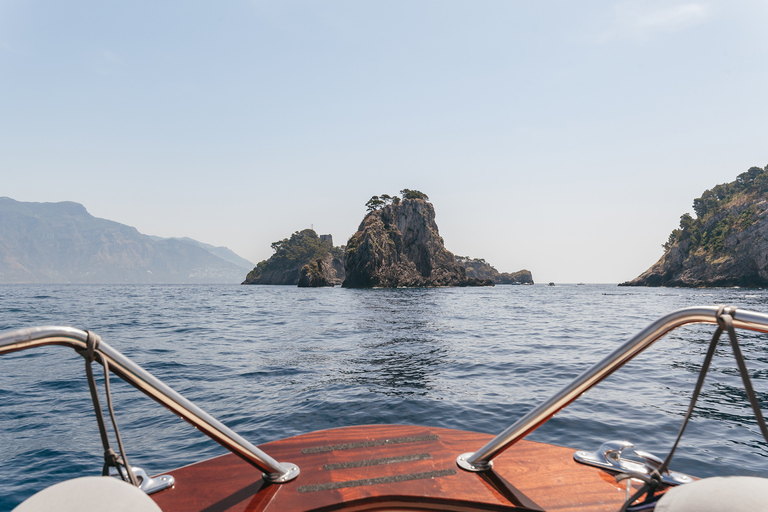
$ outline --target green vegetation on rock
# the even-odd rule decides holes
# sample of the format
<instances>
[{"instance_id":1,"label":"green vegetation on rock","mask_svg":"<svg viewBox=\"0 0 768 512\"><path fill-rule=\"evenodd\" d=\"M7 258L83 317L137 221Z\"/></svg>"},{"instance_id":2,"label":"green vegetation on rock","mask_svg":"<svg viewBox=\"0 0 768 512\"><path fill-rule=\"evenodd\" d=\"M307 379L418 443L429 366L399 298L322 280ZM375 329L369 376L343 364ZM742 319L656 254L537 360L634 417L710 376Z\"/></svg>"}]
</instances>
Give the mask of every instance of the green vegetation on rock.
<instances>
[{"instance_id":1,"label":"green vegetation on rock","mask_svg":"<svg viewBox=\"0 0 768 512\"><path fill-rule=\"evenodd\" d=\"M323 242L314 230L306 229L293 233L290 237L270 244L274 253L269 259L259 262L253 270L249 272L243 284L290 284L297 285L302 267L328 257L343 259L344 247L334 247L330 242Z\"/></svg>"},{"instance_id":2,"label":"green vegetation on rock","mask_svg":"<svg viewBox=\"0 0 768 512\"><path fill-rule=\"evenodd\" d=\"M672 231L666 243L662 246L666 252L675 244L688 241L688 253L702 253L711 257L717 257L727 250L725 240L729 233L746 229L756 221L758 212L753 203L766 196L768 189L768 165L764 168L753 167L738 176L736 180L730 183L722 184L704 192L701 197L694 199L693 206L696 218L687 213L681 216L680 227Z\"/></svg>"},{"instance_id":3,"label":"green vegetation on rock","mask_svg":"<svg viewBox=\"0 0 768 512\"><path fill-rule=\"evenodd\" d=\"M496 284L525 284L530 285L534 284L531 272L525 269L512 273L501 273L484 259L456 255L456 261L466 269L467 278L488 279L492 281Z\"/></svg>"},{"instance_id":4,"label":"green vegetation on rock","mask_svg":"<svg viewBox=\"0 0 768 512\"><path fill-rule=\"evenodd\" d=\"M718 185L705 192L693 201L695 217L687 213L681 216L679 227L674 229L663 246L665 253L657 263L635 279L622 284L629 286L675 286L698 287L719 286L768 287L768 165L764 168L753 167L742 173L732 182Z\"/></svg>"},{"instance_id":5,"label":"green vegetation on rock","mask_svg":"<svg viewBox=\"0 0 768 512\"><path fill-rule=\"evenodd\" d=\"M422 199L428 202L429 197L425 194L417 190L406 189L402 189L400 192L403 199Z\"/></svg>"},{"instance_id":6,"label":"green vegetation on rock","mask_svg":"<svg viewBox=\"0 0 768 512\"><path fill-rule=\"evenodd\" d=\"M369 213L379 210L384 207L391 204L396 206L400 204L400 198L396 196L390 196L387 194L383 194L380 196L373 195L365 205ZM417 190L404 189L400 191L403 199L421 199L428 201L429 197L425 194Z\"/></svg>"}]
</instances>

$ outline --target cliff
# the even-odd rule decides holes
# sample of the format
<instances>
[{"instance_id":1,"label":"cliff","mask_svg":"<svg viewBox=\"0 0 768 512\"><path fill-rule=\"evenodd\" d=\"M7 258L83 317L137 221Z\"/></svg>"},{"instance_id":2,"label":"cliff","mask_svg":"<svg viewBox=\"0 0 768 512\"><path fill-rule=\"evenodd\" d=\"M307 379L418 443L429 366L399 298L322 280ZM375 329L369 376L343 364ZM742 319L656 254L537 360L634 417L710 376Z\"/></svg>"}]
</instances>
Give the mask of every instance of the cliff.
<instances>
[{"instance_id":1,"label":"cliff","mask_svg":"<svg viewBox=\"0 0 768 512\"><path fill-rule=\"evenodd\" d=\"M694 200L693 207L697 218L685 213L681 218L680 227L672 232L664 246L665 252L658 262L634 280L620 284L620 286L741 287L768 287L768 168L767 168L752 167L731 183L722 184L704 192L701 197Z\"/></svg>"},{"instance_id":2,"label":"cliff","mask_svg":"<svg viewBox=\"0 0 768 512\"><path fill-rule=\"evenodd\" d=\"M456 259L459 264L465 267L467 277L479 279L490 279L496 284L523 284L530 285L534 284L531 272L525 269L512 273L501 273L483 259L475 259L467 257L456 256Z\"/></svg>"},{"instance_id":3,"label":"cliff","mask_svg":"<svg viewBox=\"0 0 768 512\"><path fill-rule=\"evenodd\" d=\"M329 254L324 258L303 266L300 272L300 276L298 282L298 287L330 287L342 284L344 277L344 267L342 261L338 258L334 258Z\"/></svg>"},{"instance_id":4,"label":"cliff","mask_svg":"<svg viewBox=\"0 0 768 512\"><path fill-rule=\"evenodd\" d=\"M435 222L435 212L433 206L423 194L405 189L403 201L396 200L391 203L368 203L371 210L364 218L357 231L348 241L346 249L345 279L342 286L348 288L461 286L493 286L492 281L468 278L464 267L458 264L453 254L446 249Z\"/></svg>"},{"instance_id":5,"label":"cliff","mask_svg":"<svg viewBox=\"0 0 768 512\"><path fill-rule=\"evenodd\" d=\"M73 202L44 203L22 202L0 196L0 283L238 283L246 268L237 263L244 260L225 248L218 248L189 239L169 239L145 235L132 227L90 215L83 205ZM218 254L227 253L228 258L222 258Z\"/></svg>"},{"instance_id":6,"label":"cliff","mask_svg":"<svg viewBox=\"0 0 768 512\"><path fill-rule=\"evenodd\" d=\"M318 235L313 229L306 229L301 231L294 232L291 237L272 243L272 248L275 252L269 259L259 262L247 275L242 284L285 285L295 285L299 284L303 268L308 266L302 286L324 286L327 284L308 284L318 281L320 274L325 275L329 286L340 283L343 279L343 266L340 261L343 256L343 248L333 246L330 235ZM318 261L327 261L324 270L317 270ZM340 260L337 264L333 265L333 259ZM341 269L340 275L336 275L336 269ZM311 271L313 265L315 270Z\"/></svg>"}]
</instances>

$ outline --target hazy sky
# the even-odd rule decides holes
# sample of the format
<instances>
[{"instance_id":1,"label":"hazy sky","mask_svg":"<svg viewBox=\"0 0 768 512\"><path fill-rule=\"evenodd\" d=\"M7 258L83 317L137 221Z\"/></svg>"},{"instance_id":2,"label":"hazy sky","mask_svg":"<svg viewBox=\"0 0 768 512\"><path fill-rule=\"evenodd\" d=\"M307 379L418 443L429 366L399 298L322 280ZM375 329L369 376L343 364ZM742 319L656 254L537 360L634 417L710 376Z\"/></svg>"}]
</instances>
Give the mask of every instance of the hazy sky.
<instances>
[{"instance_id":1,"label":"hazy sky","mask_svg":"<svg viewBox=\"0 0 768 512\"><path fill-rule=\"evenodd\" d=\"M436 209L438 226L449 251L486 259L502 272L529 268L537 282L618 282L634 278L661 257L661 245L697 196L716 184L730 181L751 166L768 163L768 0L708 1L504 1L396 0L112 2L0 0L0 194L24 201L78 201L93 215L135 226L143 233L162 236L188 236L213 245L224 245L255 262L271 255L270 243L311 225L342 243L357 229L370 196L410 188L427 192Z\"/></svg>"}]
</instances>

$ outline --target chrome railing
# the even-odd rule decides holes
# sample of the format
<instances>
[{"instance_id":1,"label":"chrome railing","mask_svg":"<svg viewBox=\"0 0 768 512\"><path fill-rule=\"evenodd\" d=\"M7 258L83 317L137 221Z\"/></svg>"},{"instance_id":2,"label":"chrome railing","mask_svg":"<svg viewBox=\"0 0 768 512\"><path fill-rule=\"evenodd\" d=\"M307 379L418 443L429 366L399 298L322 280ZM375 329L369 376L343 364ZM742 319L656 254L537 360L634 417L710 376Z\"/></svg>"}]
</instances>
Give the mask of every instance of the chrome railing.
<instances>
[{"instance_id":1,"label":"chrome railing","mask_svg":"<svg viewBox=\"0 0 768 512\"><path fill-rule=\"evenodd\" d=\"M165 384L103 341L102 340L97 349L107 361L111 371L136 388L186 421L215 441L263 472L265 480L276 483L288 482L298 476L300 468L290 463L279 463ZM86 349L87 332L69 327L54 327L50 326L24 329L0 333L0 355L36 347L51 345L67 346L81 352Z\"/></svg>"},{"instance_id":2,"label":"chrome railing","mask_svg":"<svg viewBox=\"0 0 768 512\"><path fill-rule=\"evenodd\" d=\"M694 323L717 323L716 313L719 307L693 307L679 310L665 316L651 324L602 360L580 375L567 386L513 424L477 451L458 455L457 463L463 470L478 472L485 471L491 468L493 459L521 439L547 421L555 414L669 332L684 325ZM768 333L768 315L733 308L733 323L735 327Z\"/></svg>"}]
</instances>

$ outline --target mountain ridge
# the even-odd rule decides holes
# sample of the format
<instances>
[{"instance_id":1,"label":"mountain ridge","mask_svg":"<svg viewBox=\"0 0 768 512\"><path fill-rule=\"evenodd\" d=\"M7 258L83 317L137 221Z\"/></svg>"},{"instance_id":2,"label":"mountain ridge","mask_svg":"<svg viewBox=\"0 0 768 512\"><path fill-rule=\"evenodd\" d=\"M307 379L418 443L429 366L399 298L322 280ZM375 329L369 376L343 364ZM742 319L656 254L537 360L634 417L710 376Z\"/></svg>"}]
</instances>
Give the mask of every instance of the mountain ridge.
<instances>
[{"instance_id":1,"label":"mountain ridge","mask_svg":"<svg viewBox=\"0 0 768 512\"><path fill-rule=\"evenodd\" d=\"M191 243L206 250L224 260L230 262L243 268L248 269L254 266L254 263L240 256L226 246L216 246L209 244L187 237L170 237L166 238L152 235L145 235L157 240L176 240Z\"/></svg>"},{"instance_id":2,"label":"mountain ridge","mask_svg":"<svg viewBox=\"0 0 768 512\"><path fill-rule=\"evenodd\" d=\"M207 245L200 242L180 239L161 239L140 233L136 228L117 222L92 216L82 204L70 201L42 203L17 201L8 197L0 197L0 283L235 283L240 281L244 267L223 259L198 244Z\"/></svg>"}]
</instances>

